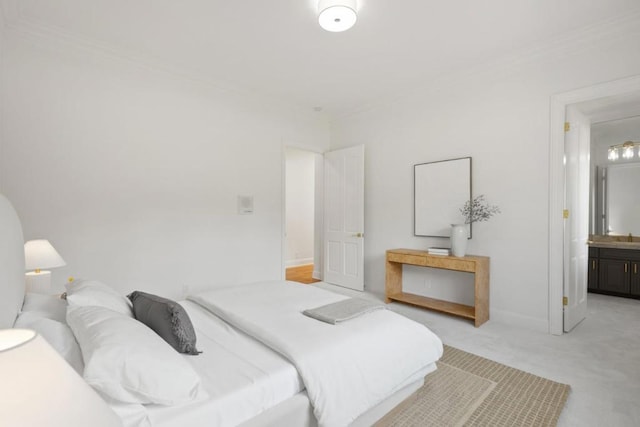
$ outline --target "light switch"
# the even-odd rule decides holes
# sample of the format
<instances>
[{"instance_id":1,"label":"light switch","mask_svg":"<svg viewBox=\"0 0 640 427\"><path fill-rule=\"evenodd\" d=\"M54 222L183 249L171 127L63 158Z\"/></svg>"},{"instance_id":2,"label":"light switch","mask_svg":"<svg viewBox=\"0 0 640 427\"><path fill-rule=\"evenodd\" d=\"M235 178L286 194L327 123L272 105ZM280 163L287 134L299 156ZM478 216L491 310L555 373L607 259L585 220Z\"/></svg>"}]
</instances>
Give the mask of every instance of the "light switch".
<instances>
[{"instance_id":1,"label":"light switch","mask_svg":"<svg viewBox=\"0 0 640 427\"><path fill-rule=\"evenodd\" d=\"M238 196L238 214L243 215L249 215L253 214L254 209L253 202L253 196Z\"/></svg>"}]
</instances>

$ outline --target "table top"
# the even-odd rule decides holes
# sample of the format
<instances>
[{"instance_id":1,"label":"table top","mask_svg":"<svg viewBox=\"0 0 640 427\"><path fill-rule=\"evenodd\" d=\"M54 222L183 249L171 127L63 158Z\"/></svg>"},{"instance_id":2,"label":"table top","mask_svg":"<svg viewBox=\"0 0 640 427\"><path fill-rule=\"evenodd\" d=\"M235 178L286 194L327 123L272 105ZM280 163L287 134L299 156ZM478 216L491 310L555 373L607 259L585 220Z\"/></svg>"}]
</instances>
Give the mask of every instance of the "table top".
<instances>
[{"instance_id":1,"label":"table top","mask_svg":"<svg viewBox=\"0 0 640 427\"><path fill-rule=\"evenodd\" d=\"M466 255L463 257L458 257L451 255L446 255L430 254L425 250L410 249L402 248L396 249L390 249L385 252L390 253L394 253L407 255L422 256L427 256L441 258L445 259L470 260L479 260L477 261L489 260L489 257L485 256L473 255Z\"/></svg>"}]
</instances>

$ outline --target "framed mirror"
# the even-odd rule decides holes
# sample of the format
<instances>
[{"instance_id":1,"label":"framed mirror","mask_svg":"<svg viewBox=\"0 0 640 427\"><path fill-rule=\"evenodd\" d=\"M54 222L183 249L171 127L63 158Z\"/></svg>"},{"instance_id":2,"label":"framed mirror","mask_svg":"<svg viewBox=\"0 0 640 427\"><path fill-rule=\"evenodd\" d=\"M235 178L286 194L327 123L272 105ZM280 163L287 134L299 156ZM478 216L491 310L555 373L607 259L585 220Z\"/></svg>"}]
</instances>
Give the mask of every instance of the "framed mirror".
<instances>
[{"instance_id":1,"label":"framed mirror","mask_svg":"<svg viewBox=\"0 0 640 427\"><path fill-rule=\"evenodd\" d=\"M471 157L460 158L419 164L414 165L414 232L415 236L438 237L450 237L451 224L459 224L465 222L459 210L466 202L471 200ZM468 238L471 238L471 224L468 224Z\"/></svg>"},{"instance_id":2,"label":"framed mirror","mask_svg":"<svg viewBox=\"0 0 640 427\"><path fill-rule=\"evenodd\" d=\"M640 198L640 194L637 190L637 186L640 181L640 163L628 163L596 168L599 176L596 200L596 229L594 234L604 235L625 236L629 233L633 235L640 235Z\"/></svg>"}]
</instances>

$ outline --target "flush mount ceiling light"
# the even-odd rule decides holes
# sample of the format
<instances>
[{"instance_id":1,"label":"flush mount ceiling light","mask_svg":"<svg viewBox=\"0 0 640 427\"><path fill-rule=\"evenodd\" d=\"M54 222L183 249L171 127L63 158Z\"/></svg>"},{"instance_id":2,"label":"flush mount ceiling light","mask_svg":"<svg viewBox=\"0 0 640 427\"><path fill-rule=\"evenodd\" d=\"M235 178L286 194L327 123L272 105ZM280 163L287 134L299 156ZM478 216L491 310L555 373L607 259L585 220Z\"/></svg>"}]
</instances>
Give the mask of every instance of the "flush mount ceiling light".
<instances>
[{"instance_id":1,"label":"flush mount ceiling light","mask_svg":"<svg viewBox=\"0 0 640 427\"><path fill-rule=\"evenodd\" d=\"M318 20L321 27L326 30L332 32L339 32L346 31L354 25L357 19L356 6L356 0L320 0L318 6L319 15Z\"/></svg>"}]
</instances>

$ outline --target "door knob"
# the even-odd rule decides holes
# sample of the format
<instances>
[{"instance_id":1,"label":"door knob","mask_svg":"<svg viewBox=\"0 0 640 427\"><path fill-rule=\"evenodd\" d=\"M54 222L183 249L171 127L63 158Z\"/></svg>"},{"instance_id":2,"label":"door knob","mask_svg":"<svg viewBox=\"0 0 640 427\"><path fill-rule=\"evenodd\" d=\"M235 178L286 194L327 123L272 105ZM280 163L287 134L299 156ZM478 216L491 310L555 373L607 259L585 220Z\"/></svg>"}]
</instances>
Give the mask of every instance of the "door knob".
<instances>
[{"instance_id":1,"label":"door knob","mask_svg":"<svg viewBox=\"0 0 640 427\"><path fill-rule=\"evenodd\" d=\"M353 234L352 237L360 238L364 237L364 233L355 233L357 234Z\"/></svg>"}]
</instances>

